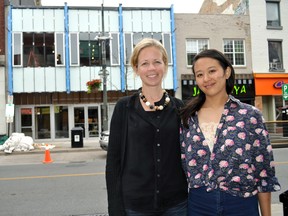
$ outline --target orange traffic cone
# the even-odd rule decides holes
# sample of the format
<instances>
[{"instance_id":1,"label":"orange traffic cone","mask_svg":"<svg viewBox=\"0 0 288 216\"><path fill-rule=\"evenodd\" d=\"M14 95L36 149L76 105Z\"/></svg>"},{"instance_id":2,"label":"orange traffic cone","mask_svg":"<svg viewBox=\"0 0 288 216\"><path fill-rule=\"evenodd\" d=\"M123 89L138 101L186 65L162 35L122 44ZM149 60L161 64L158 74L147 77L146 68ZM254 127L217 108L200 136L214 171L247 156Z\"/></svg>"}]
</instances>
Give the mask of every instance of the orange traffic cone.
<instances>
[{"instance_id":1,"label":"orange traffic cone","mask_svg":"<svg viewBox=\"0 0 288 216\"><path fill-rule=\"evenodd\" d=\"M44 163L52 163L53 161L51 158L50 153L50 149L46 147L45 152L45 156L43 162Z\"/></svg>"}]
</instances>

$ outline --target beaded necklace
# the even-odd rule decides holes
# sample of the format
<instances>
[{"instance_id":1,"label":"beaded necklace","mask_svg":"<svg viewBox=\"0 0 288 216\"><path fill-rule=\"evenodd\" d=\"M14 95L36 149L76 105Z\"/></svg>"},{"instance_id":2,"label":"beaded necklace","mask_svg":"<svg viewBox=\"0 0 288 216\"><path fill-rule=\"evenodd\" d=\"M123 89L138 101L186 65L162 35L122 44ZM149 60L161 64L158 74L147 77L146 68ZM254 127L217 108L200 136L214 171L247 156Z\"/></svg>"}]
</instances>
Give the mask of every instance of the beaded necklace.
<instances>
[{"instance_id":1,"label":"beaded necklace","mask_svg":"<svg viewBox=\"0 0 288 216\"><path fill-rule=\"evenodd\" d=\"M145 96L140 89L139 95L141 99L147 107L148 107L152 110L162 110L169 104L170 100L168 93L167 94L166 90L163 90L163 94L165 95L165 101L163 105L155 106L157 105L152 104L147 100Z\"/></svg>"}]
</instances>

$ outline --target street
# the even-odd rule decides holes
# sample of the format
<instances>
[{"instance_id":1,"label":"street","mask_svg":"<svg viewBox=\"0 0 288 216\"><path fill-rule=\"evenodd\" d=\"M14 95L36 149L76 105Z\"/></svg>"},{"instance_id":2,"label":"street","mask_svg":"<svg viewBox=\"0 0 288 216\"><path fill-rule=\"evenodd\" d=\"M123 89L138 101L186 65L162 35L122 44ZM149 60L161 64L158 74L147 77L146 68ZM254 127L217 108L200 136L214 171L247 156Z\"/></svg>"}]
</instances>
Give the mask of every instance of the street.
<instances>
[{"instance_id":1,"label":"street","mask_svg":"<svg viewBox=\"0 0 288 216\"><path fill-rule=\"evenodd\" d=\"M99 151L58 153L50 155L54 161L52 164L42 164L43 154L34 154L0 155L0 200L1 208L0 215L3 216L41 216L52 216L101 215L103 216L107 214L107 201L104 170L105 170L106 151L97 150ZM288 148L282 148L280 149L274 149L274 156L276 163L276 173L282 187L281 191L272 193L272 202L273 216L283 216L282 205L279 201L279 195L288 189L288 159L287 161Z\"/></svg>"}]
</instances>

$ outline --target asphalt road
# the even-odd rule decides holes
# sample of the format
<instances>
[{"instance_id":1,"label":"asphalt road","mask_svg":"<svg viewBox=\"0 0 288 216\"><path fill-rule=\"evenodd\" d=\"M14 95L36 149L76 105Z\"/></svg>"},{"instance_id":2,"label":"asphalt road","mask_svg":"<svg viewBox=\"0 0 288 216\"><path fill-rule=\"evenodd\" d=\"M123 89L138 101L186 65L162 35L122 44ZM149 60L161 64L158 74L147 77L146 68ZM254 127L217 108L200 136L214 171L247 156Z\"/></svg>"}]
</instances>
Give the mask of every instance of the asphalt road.
<instances>
[{"instance_id":1,"label":"asphalt road","mask_svg":"<svg viewBox=\"0 0 288 216\"><path fill-rule=\"evenodd\" d=\"M47 164L43 164L44 154L22 154L0 155L0 203L1 207L0 212L0 216L39 216L37 215L46 216L99 215L103 216L107 214L107 199L104 173L105 169L106 152L101 150L86 151L62 152L55 153L51 152L51 156L53 163ZM272 202L273 216L283 216L283 206L279 199L279 195L288 189L288 161L287 156L288 152L288 148L274 149L274 156L276 164L276 174L280 182L282 187L281 191L272 193Z\"/></svg>"}]
</instances>

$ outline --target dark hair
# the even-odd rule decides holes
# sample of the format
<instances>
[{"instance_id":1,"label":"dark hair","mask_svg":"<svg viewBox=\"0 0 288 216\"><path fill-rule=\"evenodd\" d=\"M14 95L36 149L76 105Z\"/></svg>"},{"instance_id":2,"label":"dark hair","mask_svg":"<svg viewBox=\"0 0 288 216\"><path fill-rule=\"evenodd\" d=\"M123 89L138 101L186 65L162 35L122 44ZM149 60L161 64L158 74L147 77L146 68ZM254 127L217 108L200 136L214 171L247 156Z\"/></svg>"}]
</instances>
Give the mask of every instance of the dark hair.
<instances>
[{"instance_id":1,"label":"dark hair","mask_svg":"<svg viewBox=\"0 0 288 216\"><path fill-rule=\"evenodd\" d=\"M231 74L230 76L226 81L226 90L227 94L231 94L232 91L234 87L235 79L235 72L233 66L225 55L219 51L215 49L206 49L208 50L204 50L195 56L192 62L192 71L195 76L194 66L195 62L200 59L203 58L211 58L217 60L223 69L225 71L229 66L231 70ZM206 97L204 93L199 89L200 93L199 94L196 98L193 98L189 101L187 103L181 110L180 112L182 120L184 126L188 128L188 120L190 117L195 115L196 111L200 110L206 99Z\"/></svg>"}]
</instances>

